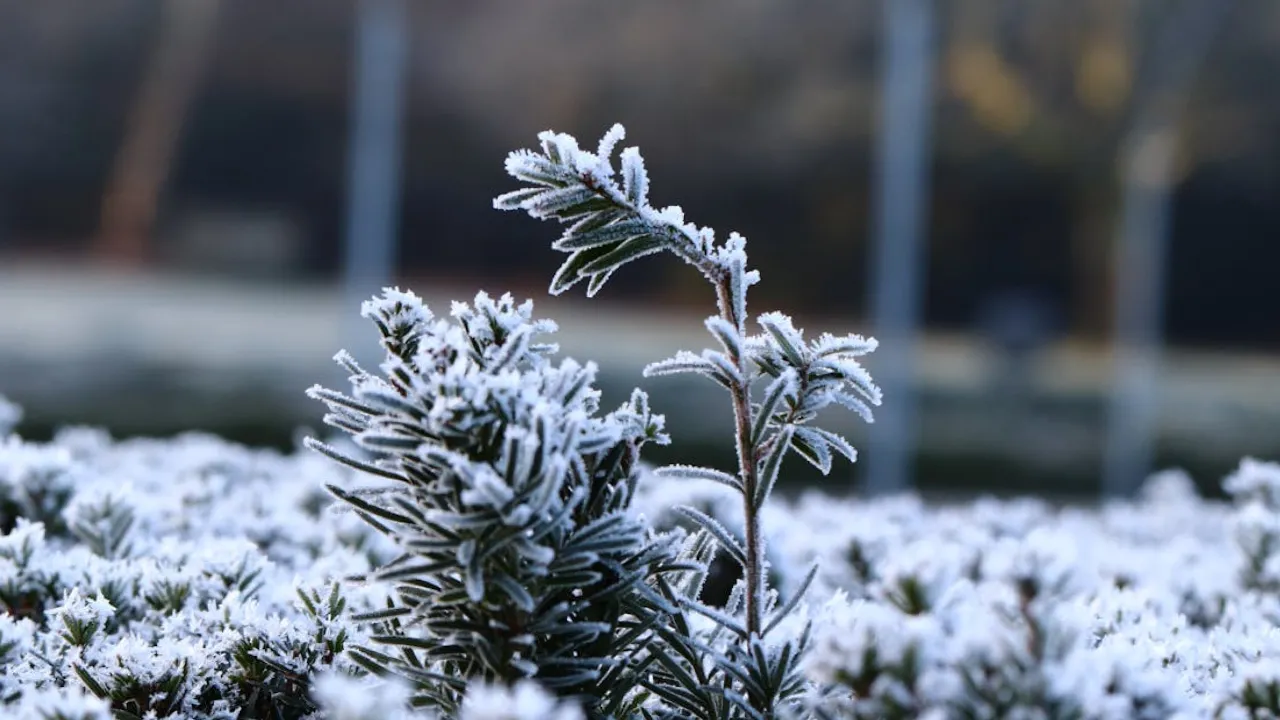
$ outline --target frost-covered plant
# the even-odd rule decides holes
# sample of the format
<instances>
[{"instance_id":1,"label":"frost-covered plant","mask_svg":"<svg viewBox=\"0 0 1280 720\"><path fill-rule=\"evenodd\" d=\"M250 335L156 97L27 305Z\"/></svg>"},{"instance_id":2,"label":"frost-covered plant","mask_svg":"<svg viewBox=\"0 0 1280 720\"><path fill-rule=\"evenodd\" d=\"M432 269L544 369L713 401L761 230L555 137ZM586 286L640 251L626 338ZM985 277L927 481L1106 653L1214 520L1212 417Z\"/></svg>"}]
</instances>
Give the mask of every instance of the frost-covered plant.
<instances>
[{"instance_id":1,"label":"frost-covered plant","mask_svg":"<svg viewBox=\"0 0 1280 720\"><path fill-rule=\"evenodd\" d=\"M560 696L580 697L594 715L619 715L634 698L632 665L653 625L661 621L664 603L650 585L660 573L674 571L671 539L653 536L628 510L635 488L638 453L646 442L666 443L662 417L650 413L645 393L637 391L618 410L599 416L599 392L593 388L595 365L549 359L556 346L538 342L538 336L555 330L554 322L532 319L532 303L478 294L473 305L454 303L451 319L437 318L413 294L391 289L363 306L363 314L377 326L386 355L379 376L366 371L343 353L336 359L351 372L351 395L314 386L309 393L329 406L325 422L352 435L361 452L346 452L312 439L310 447L384 482L358 491L330 484L329 490L400 547L401 554L366 578L395 588L384 609L355 617L377 625L372 646L357 646L352 657L374 673L399 675L414 684L414 703L455 714L469 682L480 680L508 684L531 678Z\"/></svg>"},{"instance_id":2,"label":"frost-covered plant","mask_svg":"<svg viewBox=\"0 0 1280 720\"><path fill-rule=\"evenodd\" d=\"M1235 503L1235 512L1232 519L1234 533L1247 561L1242 571L1244 586L1276 594L1280 589L1280 464L1265 462L1246 457L1235 472L1224 480L1223 487Z\"/></svg>"},{"instance_id":3,"label":"frost-covered plant","mask_svg":"<svg viewBox=\"0 0 1280 720\"><path fill-rule=\"evenodd\" d=\"M346 617L346 606L365 612L376 607L375 600L351 589L341 593L334 576L362 570L387 551L354 520L314 521L326 505L313 484L327 480L337 482L348 474L311 455L283 458L192 435L165 442L138 440L116 444L100 431L62 430L51 444L24 442L14 437L0 445L0 469L57 468L45 480L63 491L55 524L46 525L54 506L16 502L13 526L0 536L0 717L85 719L150 717L195 720L302 719L318 710L310 695L310 676L321 669L359 670L344 654L346 641L364 639ZM28 487L32 472L6 473L7 487Z\"/></svg>"},{"instance_id":4,"label":"frost-covered plant","mask_svg":"<svg viewBox=\"0 0 1280 720\"><path fill-rule=\"evenodd\" d=\"M622 151L620 170L615 170L612 156L625 131L617 124L601 139L597 152L583 151L574 137L549 131L540 134L541 151L513 151L506 163L507 173L529 186L497 197L495 208L525 211L537 219L554 219L568 226L552 248L570 254L553 279L550 290L554 295L586 280L588 297L596 294L619 267L647 255L668 251L692 266L713 286L718 312L704 323L720 348L681 353L645 368L646 377L688 372L703 375L728 390L734 414L734 442L739 466L733 471L678 465L660 469L660 476L713 479L741 494L745 537L736 539L721 524L693 507L683 513L718 541L721 550L743 568L744 581L725 609L710 608L689 597L678 598L682 610L712 621L709 635L698 634L689 618L677 617L677 626L658 630L668 645L653 647L649 689L670 705L669 714L691 717L771 717L801 690L797 666L806 644L804 631L795 639L778 640L769 637L798 601L813 572L785 604L768 585L761 516L785 456L793 451L822 471L830 472L834 453L855 460L854 449L841 435L810 425L821 409L837 403L871 421L870 406L880 404L880 392L856 358L875 349L876 341L853 335L838 337L827 334L808 342L785 314L770 311L754 318L763 332L748 334L747 290L759 280L759 272L747 268L746 240L735 232L718 242L712 229L686 222L679 206L656 209L649 202L649 182L643 159L635 147Z\"/></svg>"},{"instance_id":5,"label":"frost-covered plant","mask_svg":"<svg viewBox=\"0 0 1280 720\"><path fill-rule=\"evenodd\" d=\"M32 690L25 693L19 701L7 708L14 714L10 717L36 720L115 720L109 702L78 690L68 689L55 690Z\"/></svg>"},{"instance_id":6,"label":"frost-covered plant","mask_svg":"<svg viewBox=\"0 0 1280 720\"><path fill-rule=\"evenodd\" d=\"M409 705L411 686L397 678L379 678L368 675L358 676L337 672L327 672L318 675L313 681L312 694L327 720L417 720L421 715L412 711Z\"/></svg>"},{"instance_id":7,"label":"frost-covered plant","mask_svg":"<svg viewBox=\"0 0 1280 720\"><path fill-rule=\"evenodd\" d=\"M945 718L1055 720L1256 719L1280 714L1280 465L1247 459L1224 484L1232 504L1200 499L1187 476L1174 472L1153 477L1135 501L1072 509L1032 500L933 506L911 496L857 501L812 493L796 502L765 502L784 453L794 450L824 470L847 443L806 423L828 402L867 412L879 395L854 360L871 342L825 337L808 344L784 317L766 312L759 335L745 335L745 289L756 280L736 235L725 243L646 202L643 165L634 149L624 152L621 180L608 165L616 130L593 155L563 135L545 134L543 152L513 154L508 169L533 185L497 202L572 223L556 246L571 253L552 289L586 279L593 294L617 265L644 253L670 250L699 268L716 288L720 313L706 322L721 347L651 365L650 374L692 370L726 387L736 410L737 471L677 466L652 471L639 461L642 444L666 441L641 392L613 413L599 415L591 365L551 361L552 347L534 339L553 327L507 297L455 305L452 319L436 319L411 294L391 291L365 305L388 353L378 376L339 356L354 377L351 394L312 389L330 408L329 423L355 436L313 445L343 465L315 453L252 452L206 436L116 442L99 430L67 428L48 443L28 442L0 427L0 716L52 720L560 720ZM716 553L746 570L725 604L711 607L699 601ZM685 522L699 530L655 534L642 517Z\"/></svg>"},{"instance_id":8,"label":"frost-covered plant","mask_svg":"<svg viewBox=\"0 0 1280 720\"><path fill-rule=\"evenodd\" d=\"M15 435L5 436L0 432L0 532L6 532L14 528L18 518L43 523L50 534L61 535L67 530L62 513L71 496L75 480L76 463L64 448L42 446L24 441Z\"/></svg>"},{"instance_id":9,"label":"frost-covered plant","mask_svg":"<svg viewBox=\"0 0 1280 720\"><path fill-rule=\"evenodd\" d=\"M584 716L580 709L571 703L559 700L532 681L524 680L512 686L494 686L478 683L469 688L460 708L459 720L584 720Z\"/></svg>"},{"instance_id":10,"label":"frost-covered plant","mask_svg":"<svg viewBox=\"0 0 1280 720\"><path fill-rule=\"evenodd\" d=\"M341 673L321 674L316 680L314 689L324 720L584 720L585 716L578 706L555 696L532 680L520 680L513 685L493 684L480 679L469 684L456 715L444 718L432 710L420 708L411 709L409 703L413 690L409 684L398 678L355 677Z\"/></svg>"},{"instance_id":11,"label":"frost-covered plant","mask_svg":"<svg viewBox=\"0 0 1280 720\"><path fill-rule=\"evenodd\" d=\"M1236 504L1205 500L1178 474L1155 477L1135 501L1059 509L1041 501L980 501L936 506L911 497L858 500L812 493L794 502L775 500L766 509L775 581L788 590L801 584L814 557L823 564L804 601L770 636L787 638L813 620L799 701L778 714L791 720L843 720L862 717L1023 718L1040 720L1249 719L1280 716L1280 597L1248 574L1256 544L1239 542L1246 521L1275 489L1275 465L1248 460L1225 484ZM373 644L369 624L352 622L351 615L385 608L385 584L334 583L342 576L386 565L397 548L339 501L327 506L323 486L351 487L357 473L316 454L251 451L204 436L117 442L100 432L73 428L48 443L23 442L0 445L0 466L18 466L43 453L59 458L69 493L58 532L22 516L0 539L0 718L98 720L144 717L205 720L485 720L599 713L599 709L525 681L468 683L455 713L409 707L413 683L372 677L351 660L347 647ZM642 467L633 511L655 516L673 501L694 504L740 529L732 494L710 481L659 477ZM664 675L657 656L686 647L657 632L687 632L712 649L734 640L713 621L690 610L657 625L629 669ZM713 537L702 531L684 536L678 554L696 561L648 582L678 598L695 597ZM614 716L621 720L690 715L675 702L644 689ZM117 540L111 531L126 508L133 521ZM755 717L725 699L725 715ZM729 677L709 664L700 668L706 677Z\"/></svg>"}]
</instances>

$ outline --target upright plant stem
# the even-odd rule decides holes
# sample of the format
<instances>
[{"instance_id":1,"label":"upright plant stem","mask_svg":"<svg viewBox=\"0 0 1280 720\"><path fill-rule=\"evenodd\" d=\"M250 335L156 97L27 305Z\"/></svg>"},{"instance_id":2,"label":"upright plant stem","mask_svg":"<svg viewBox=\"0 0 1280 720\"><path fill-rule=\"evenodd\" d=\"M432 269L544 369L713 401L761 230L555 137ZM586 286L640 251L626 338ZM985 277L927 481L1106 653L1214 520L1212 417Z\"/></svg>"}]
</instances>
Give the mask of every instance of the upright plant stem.
<instances>
[{"instance_id":1,"label":"upright plant stem","mask_svg":"<svg viewBox=\"0 0 1280 720\"><path fill-rule=\"evenodd\" d=\"M731 383L730 389L735 419L735 444L743 487L746 563L744 571L746 582L746 628L749 636L758 636L763 626L764 584L764 551L759 512L755 497L759 483L756 460L756 449L751 437L752 419L749 371L746 358L740 353L732 352L730 359L738 369L741 381ZM673 250L696 267L715 288L719 315L736 329L739 336L746 337L746 318L735 315L732 295L730 271L714 263L689 242L686 236L678 232L668 231L676 244ZM637 216L642 215L640 207L597 183L589 174L579 178L585 187L607 202Z\"/></svg>"},{"instance_id":2,"label":"upright plant stem","mask_svg":"<svg viewBox=\"0 0 1280 720\"><path fill-rule=\"evenodd\" d=\"M746 622L749 636L758 636L762 625L763 599L763 541L760 530L759 510L755 502L756 490L759 482L751 433L752 420L751 413L750 383L745 358L738 354L731 358L743 378L730 389L735 419L735 437L740 476L743 482L743 497L746 555ZM715 284L721 316L735 327L740 335L745 335L745 318L734 317L727 277L717 277Z\"/></svg>"}]
</instances>

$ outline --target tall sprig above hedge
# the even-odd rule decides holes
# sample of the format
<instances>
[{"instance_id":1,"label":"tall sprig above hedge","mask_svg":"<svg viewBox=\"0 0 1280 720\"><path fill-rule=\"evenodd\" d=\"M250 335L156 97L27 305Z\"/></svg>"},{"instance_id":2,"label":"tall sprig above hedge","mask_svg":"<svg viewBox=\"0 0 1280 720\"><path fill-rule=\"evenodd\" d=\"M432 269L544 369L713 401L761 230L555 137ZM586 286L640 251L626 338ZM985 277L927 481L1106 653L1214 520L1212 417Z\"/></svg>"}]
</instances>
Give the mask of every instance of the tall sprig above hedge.
<instances>
[{"instance_id":1,"label":"tall sprig above hedge","mask_svg":"<svg viewBox=\"0 0 1280 720\"><path fill-rule=\"evenodd\" d=\"M649 412L646 395L638 390L617 411L598 417L599 392L592 387L596 368L569 360L553 365L554 345L537 343L537 336L555 330L554 322L532 319L532 302L517 305L508 294L495 301L481 292L472 305L453 303L452 320L437 319L414 294L391 289L363 306L363 314L375 324L387 354L379 376L366 371L343 353L336 359L352 373L350 395L314 386L308 393L329 407L325 422L352 435L367 457L310 439L309 446L351 467L393 482L359 491L332 486L328 489L373 526L396 540L404 552L367 579L395 587L386 609L355 618L376 624L375 647L356 648L352 657L373 672L398 674L416 684L416 702L454 714L469 680L510 683L531 677L557 694L581 699L595 716L614 714L634 697L626 678L651 624L659 620L661 600L649 586L654 575L666 570L674 549L626 512L634 491L637 456L643 443L666 443L662 418Z\"/></svg>"},{"instance_id":2,"label":"tall sprig above hedge","mask_svg":"<svg viewBox=\"0 0 1280 720\"><path fill-rule=\"evenodd\" d=\"M710 468L674 466L660 470L662 474L714 479L741 493L745 518L745 542L741 544L709 517L690 509L686 514L719 540L724 551L743 567L745 582L741 622L686 598L686 606L707 616L741 640L745 664L734 664L733 680L746 696L744 705L763 717L772 717L777 706L802 645L790 646L769 660L762 644L764 637L795 604L787 602L772 619L765 617L774 604L768 588L760 516L787 453L792 450L825 473L830 471L834 452L855 460L854 449L841 435L808 425L822 408L834 403L845 406L871 422L871 406L880 404L881 393L855 358L874 350L876 341L855 335L836 337L827 333L809 343L782 313L769 312L755 318L763 333L747 334L747 289L759 281L759 272L747 268L746 240L735 232L718 242L712 229L686 222L679 206L656 209L648 201L649 183L643 159L636 147L622 150L619 169L613 168L613 152L625 131L617 124L603 136L595 153L582 150L573 136L548 131L540 134L541 151L521 150L508 155L506 172L530 187L503 194L493 201L496 209L525 211L537 219L554 219L568 226L552 248L570 254L551 282L550 292L557 295L585 279L588 296L594 296L621 265L651 254L669 251L697 269L715 290L718 313L704 323L720 347L696 354L685 351L644 369L647 376L691 372L707 376L730 392L735 418L734 440L739 469L733 474ZM752 390L757 380L767 380L760 402L753 401ZM699 703L690 701L688 713Z\"/></svg>"}]
</instances>

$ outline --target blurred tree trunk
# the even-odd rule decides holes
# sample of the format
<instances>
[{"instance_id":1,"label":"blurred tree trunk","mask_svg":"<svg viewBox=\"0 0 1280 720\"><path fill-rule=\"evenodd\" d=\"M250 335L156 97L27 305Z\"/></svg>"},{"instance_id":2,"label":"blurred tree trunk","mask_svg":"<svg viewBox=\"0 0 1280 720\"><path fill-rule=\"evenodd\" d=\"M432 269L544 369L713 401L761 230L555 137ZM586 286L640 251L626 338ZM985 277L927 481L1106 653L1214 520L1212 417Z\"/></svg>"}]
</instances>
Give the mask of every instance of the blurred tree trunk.
<instances>
[{"instance_id":1,"label":"blurred tree trunk","mask_svg":"<svg viewBox=\"0 0 1280 720\"><path fill-rule=\"evenodd\" d=\"M144 262L148 255L148 241L153 232L161 195L167 180L183 122L211 56L220 0L166 0L156 45L125 128L125 134L103 197L99 230L93 253L110 262L132 265Z\"/></svg>"}]
</instances>

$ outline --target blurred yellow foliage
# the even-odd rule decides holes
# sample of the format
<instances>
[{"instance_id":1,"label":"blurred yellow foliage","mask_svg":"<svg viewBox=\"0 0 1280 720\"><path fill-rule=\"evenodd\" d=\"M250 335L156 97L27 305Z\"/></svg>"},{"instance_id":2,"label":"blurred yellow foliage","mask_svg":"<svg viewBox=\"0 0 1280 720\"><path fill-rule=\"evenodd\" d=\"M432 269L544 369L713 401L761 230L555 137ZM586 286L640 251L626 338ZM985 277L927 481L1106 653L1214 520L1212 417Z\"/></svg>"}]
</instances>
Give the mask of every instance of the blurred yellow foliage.
<instances>
[{"instance_id":1,"label":"blurred yellow foliage","mask_svg":"<svg viewBox=\"0 0 1280 720\"><path fill-rule=\"evenodd\" d=\"M1081 55L1076 69L1075 86L1077 96L1084 105L1095 112L1106 114L1114 112L1121 107L1129 95L1132 81L1131 63L1121 42L1114 38L1090 41Z\"/></svg>"},{"instance_id":2,"label":"blurred yellow foliage","mask_svg":"<svg viewBox=\"0 0 1280 720\"><path fill-rule=\"evenodd\" d=\"M987 44L964 44L951 51L948 66L948 78L951 90L968 105L975 118L986 127L1003 135L1014 135L1024 130L1032 119L1034 103L1020 76Z\"/></svg>"}]
</instances>

